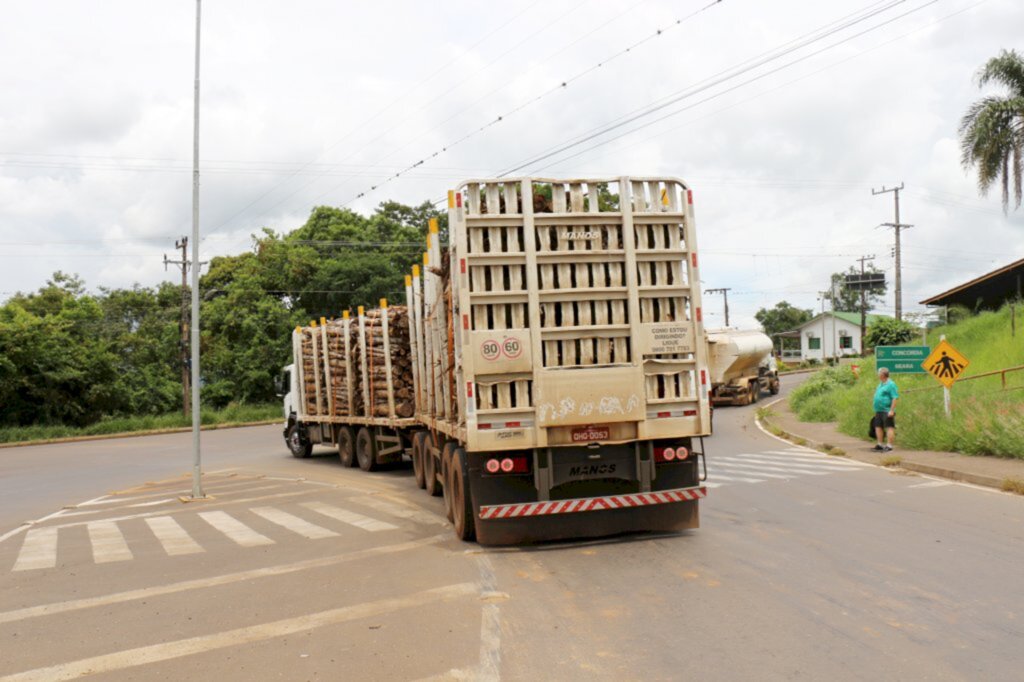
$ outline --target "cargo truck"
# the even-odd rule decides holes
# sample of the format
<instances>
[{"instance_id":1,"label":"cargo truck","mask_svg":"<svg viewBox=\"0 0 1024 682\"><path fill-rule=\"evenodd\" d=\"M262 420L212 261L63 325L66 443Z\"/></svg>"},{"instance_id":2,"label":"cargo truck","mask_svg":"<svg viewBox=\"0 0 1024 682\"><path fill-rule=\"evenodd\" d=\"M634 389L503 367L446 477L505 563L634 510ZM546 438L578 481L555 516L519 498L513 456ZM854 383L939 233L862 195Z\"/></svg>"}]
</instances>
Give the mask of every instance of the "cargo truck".
<instances>
[{"instance_id":1,"label":"cargo truck","mask_svg":"<svg viewBox=\"0 0 1024 682\"><path fill-rule=\"evenodd\" d=\"M711 396L713 405L747 405L757 402L764 391L776 396L781 389L776 361L772 354L773 344L768 336L757 330L720 329L707 331L708 351L712 389Z\"/></svg>"},{"instance_id":2,"label":"cargo truck","mask_svg":"<svg viewBox=\"0 0 1024 682\"><path fill-rule=\"evenodd\" d=\"M711 433L709 366L703 326L692 193L680 179L625 177L565 180L534 178L467 181L448 195L448 243L443 245L436 221L430 222L422 265L406 276L406 306L382 306L295 330L286 409L286 439L294 455L307 457L313 444L337 445L342 463L370 470L407 455L412 461L416 483L432 495L443 494L446 511L458 537L490 545L646 530L677 530L699 526L698 501L706 495L703 439Z\"/></svg>"}]
</instances>

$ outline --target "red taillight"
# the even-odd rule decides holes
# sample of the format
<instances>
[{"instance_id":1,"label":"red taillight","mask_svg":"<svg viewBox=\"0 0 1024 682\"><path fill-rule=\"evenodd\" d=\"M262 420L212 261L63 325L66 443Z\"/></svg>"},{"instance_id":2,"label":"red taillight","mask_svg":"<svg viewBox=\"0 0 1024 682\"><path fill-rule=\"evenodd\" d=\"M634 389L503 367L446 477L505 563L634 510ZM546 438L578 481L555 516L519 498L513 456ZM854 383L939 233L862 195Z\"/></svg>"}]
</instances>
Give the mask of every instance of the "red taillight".
<instances>
[{"instance_id":1,"label":"red taillight","mask_svg":"<svg viewBox=\"0 0 1024 682\"><path fill-rule=\"evenodd\" d=\"M498 473L511 474L526 473L530 470L528 457L522 456L511 456L513 457L495 458L490 458L485 463L485 469L490 474L500 474Z\"/></svg>"},{"instance_id":2,"label":"red taillight","mask_svg":"<svg viewBox=\"0 0 1024 682\"><path fill-rule=\"evenodd\" d=\"M676 448L670 447L654 447L654 458L657 463L662 463L678 461L682 461L688 458L689 452L685 446L680 446Z\"/></svg>"}]
</instances>

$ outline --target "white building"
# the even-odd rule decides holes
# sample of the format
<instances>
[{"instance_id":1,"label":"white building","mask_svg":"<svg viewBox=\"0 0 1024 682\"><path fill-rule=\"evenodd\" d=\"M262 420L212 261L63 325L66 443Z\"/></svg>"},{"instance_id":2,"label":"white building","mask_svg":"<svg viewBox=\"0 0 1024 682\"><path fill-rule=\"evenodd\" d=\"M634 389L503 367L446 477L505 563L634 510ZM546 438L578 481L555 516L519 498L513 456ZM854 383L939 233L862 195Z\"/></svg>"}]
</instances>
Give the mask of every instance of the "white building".
<instances>
[{"instance_id":1,"label":"white building","mask_svg":"<svg viewBox=\"0 0 1024 682\"><path fill-rule=\"evenodd\" d=\"M800 350L785 350L782 358L802 361L813 360L824 361L825 359L849 355L856 356L861 354L861 341L860 314L848 312L824 312L795 329L777 335L781 338L800 338ZM869 314L865 317L867 326L886 316Z\"/></svg>"}]
</instances>

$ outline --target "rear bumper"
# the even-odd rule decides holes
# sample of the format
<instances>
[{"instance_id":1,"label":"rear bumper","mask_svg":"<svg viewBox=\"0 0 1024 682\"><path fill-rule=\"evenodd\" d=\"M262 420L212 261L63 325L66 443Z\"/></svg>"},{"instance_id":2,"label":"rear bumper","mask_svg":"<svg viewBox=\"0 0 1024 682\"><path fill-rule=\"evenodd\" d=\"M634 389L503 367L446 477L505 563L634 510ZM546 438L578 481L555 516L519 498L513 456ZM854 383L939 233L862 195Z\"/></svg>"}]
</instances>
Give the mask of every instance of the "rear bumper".
<instances>
[{"instance_id":1,"label":"rear bumper","mask_svg":"<svg viewBox=\"0 0 1024 682\"><path fill-rule=\"evenodd\" d=\"M694 487L610 496L581 498L553 501L518 503L495 505L480 505L478 515L481 520L493 520L590 512L648 507L694 501L706 496L706 489L703 485Z\"/></svg>"}]
</instances>

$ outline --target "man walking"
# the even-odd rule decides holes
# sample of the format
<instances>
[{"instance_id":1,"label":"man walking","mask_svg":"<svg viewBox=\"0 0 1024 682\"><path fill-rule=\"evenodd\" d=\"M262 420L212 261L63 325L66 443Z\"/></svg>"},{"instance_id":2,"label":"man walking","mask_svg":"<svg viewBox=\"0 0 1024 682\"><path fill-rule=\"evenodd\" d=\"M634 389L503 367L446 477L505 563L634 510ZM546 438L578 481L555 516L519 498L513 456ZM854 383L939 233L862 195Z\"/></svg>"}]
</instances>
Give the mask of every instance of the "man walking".
<instances>
[{"instance_id":1,"label":"man walking","mask_svg":"<svg viewBox=\"0 0 1024 682\"><path fill-rule=\"evenodd\" d=\"M896 384L889 377L889 370L883 367L878 370L879 384L874 395L873 403L874 417L874 427L877 443L873 449L875 452L892 451L895 431L895 406L899 397Z\"/></svg>"}]
</instances>

